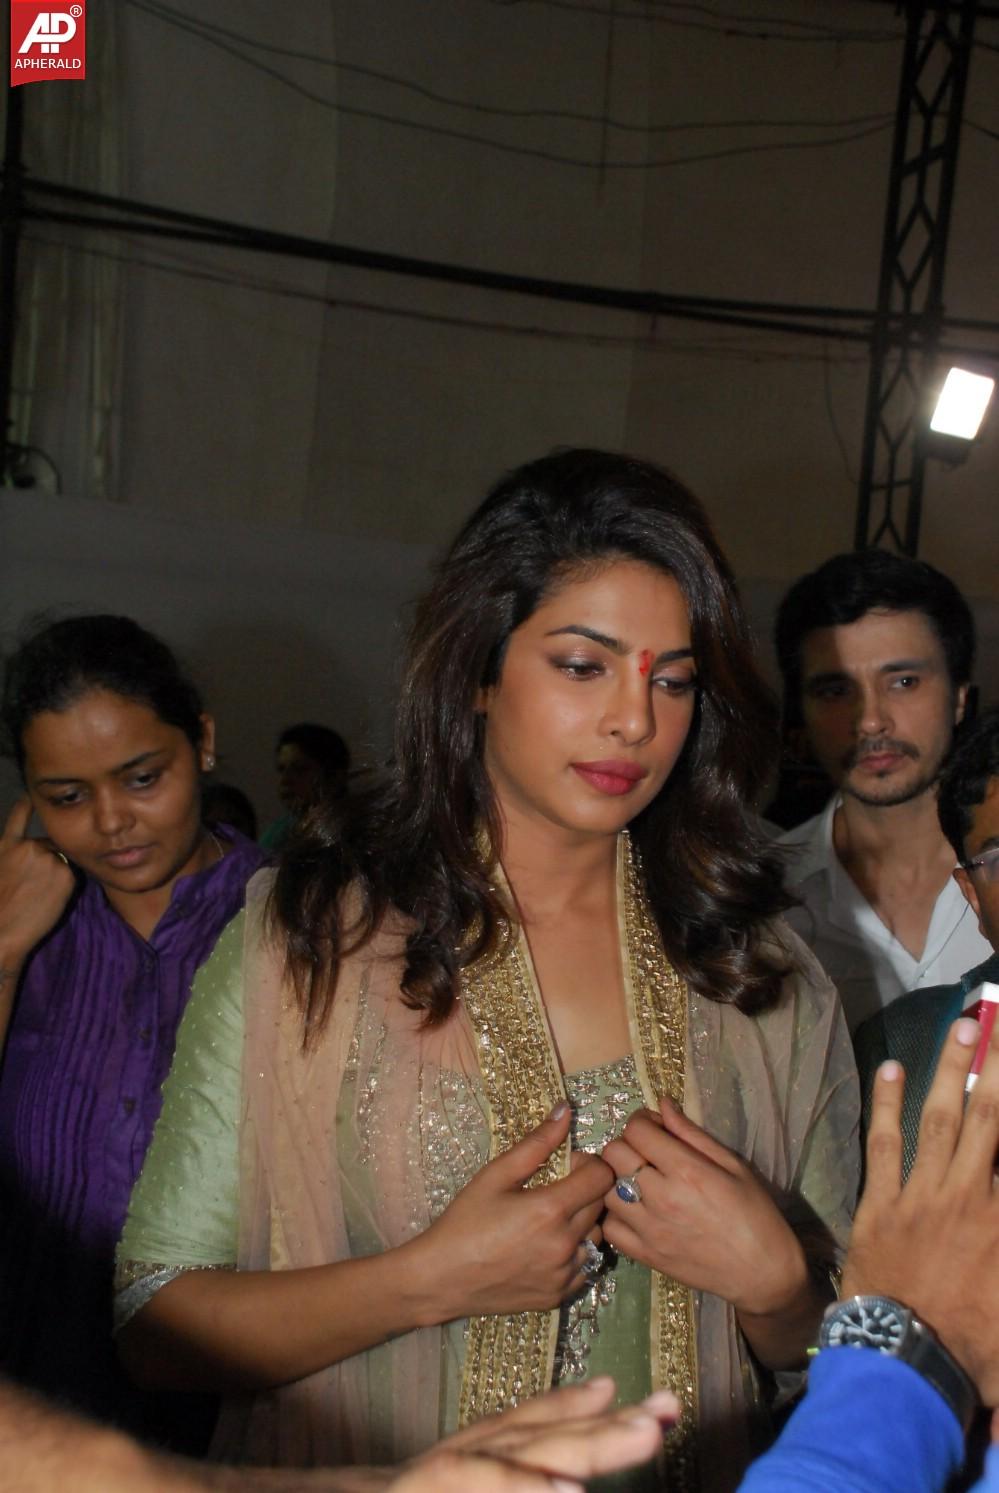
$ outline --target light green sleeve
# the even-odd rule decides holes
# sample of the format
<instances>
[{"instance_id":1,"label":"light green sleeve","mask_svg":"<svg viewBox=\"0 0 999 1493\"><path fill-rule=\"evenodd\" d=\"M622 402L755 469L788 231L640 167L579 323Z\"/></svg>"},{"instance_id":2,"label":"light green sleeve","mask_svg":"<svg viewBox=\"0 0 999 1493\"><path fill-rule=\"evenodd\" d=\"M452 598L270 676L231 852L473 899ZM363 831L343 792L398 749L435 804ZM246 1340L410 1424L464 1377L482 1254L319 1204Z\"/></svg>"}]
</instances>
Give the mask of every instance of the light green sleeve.
<instances>
[{"instance_id":1,"label":"light green sleeve","mask_svg":"<svg viewBox=\"0 0 999 1493\"><path fill-rule=\"evenodd\" d=\"M117 1252L117 1289L129 1288L140 1277L181 1267L236 1266L239 1212L238 1130L241 1094L242 1014L242 965L245 913L241 911L226 927L207 962L196 975L189 1002L179 1027L174 1061L163 1087L163 1106L140 1176L133 1189L127 1218Z\"/></svg>"}]
</instances>

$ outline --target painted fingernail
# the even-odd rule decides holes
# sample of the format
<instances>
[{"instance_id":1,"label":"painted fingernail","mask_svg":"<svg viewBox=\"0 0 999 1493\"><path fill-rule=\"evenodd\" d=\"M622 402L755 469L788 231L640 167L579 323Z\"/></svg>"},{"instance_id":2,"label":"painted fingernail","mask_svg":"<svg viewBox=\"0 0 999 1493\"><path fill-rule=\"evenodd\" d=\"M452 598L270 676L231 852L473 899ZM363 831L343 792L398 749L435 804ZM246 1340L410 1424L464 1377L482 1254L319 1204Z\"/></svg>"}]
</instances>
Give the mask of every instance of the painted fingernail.
<instances>
[{"instance_id":1,"label":"painted fingernail","mask_svg":"<svg viewBox=\"0 0 999 1493\"><path fill-rule=\"evenodd\" d=\"M598 1390L605 1391L608 1386L614 1386L614 1381L612 1376L608 1375L599 1375L585 1382L583 1387L588 1390Z\"/></svg>"},{"instance_id":2,"label":"painted fingernail","mask_svg":"<svg viewBox=\"0 0 999 1493\"><path fill-rule=\"evenodd\" d=\"M565 1101L560 1101L552 1110L549 1117L553 1121L558 1121L569 1111L569 1104Z\"/></svg>"},{"instance_id":3,"label":"painted fingernail","mask_svg":"<svg viewBox=\"0 0 999 1493\"><path fill-rule=\"evenodd\" d=\"M642 1401L642 1408L655 1418L666 1417L674 1417L680 1413L680 1404L675 1394L666 1390L660 1390L652 1393Z\"/></svg>"},{"instance_id":4,"label":"painted fingernail","mask_svg":"<svg viewBox=\"0 0 999 1493\"><path fill-rule=\"evenodd\" d=\"M878 1070L878 1075L881 1080L887 1082L894 1082L899 1080L902 1076L903 1071L901 1064L894 1060L890 1059L882 1063Z\"/></svg>"},{"instance_id":5,"label":"painted fingernail","mask_svg":"<svg viewBox=\"0 0 999 1493\"><path fill-rule=\"evenodd\" d=\"M967 1047L976 1045L981 1034L981 1029L976 1021L967 1017L962 1017L954 1025L954 1036L959 1044Z\"/></svg>"},{"instance_id":6,"label":"painted fingernail","mask_svg":"<svg viewBox=\"0 0 999 1493\"><path fill-rule=\"evenodd\" d=\"M659 1431L659 1419L655 1416L637 1408L633 1413L628 1414L625 1418L627 1425L637 1429L649 1429L654 1428Z\"/></svg>"}]
</instances>

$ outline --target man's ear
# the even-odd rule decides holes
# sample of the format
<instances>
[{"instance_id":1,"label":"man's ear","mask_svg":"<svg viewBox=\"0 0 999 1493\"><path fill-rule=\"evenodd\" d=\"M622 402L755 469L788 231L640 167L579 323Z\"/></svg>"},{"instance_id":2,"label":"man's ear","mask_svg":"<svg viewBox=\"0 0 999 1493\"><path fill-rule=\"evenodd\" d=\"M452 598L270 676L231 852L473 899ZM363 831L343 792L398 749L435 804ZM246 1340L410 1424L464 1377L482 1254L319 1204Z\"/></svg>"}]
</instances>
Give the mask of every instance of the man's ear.
<instances>
[{"instance_id":1,"label":"man's ear","mask_svg":"<svg viewBox=\"0 0 999 1493\"><path fill-rule=\"evenodd\" d=\"M964 718L969 687L968 682L959 686L956 691L955 698L955 713L954 720L956 725L960 724Z\"/></svg>"},{"instance_id":2,"label":"man's ear","mask_svg":"<svg viewBox=\"0 0 999 1493\"><path fill-rule=\"evenodd\" d=\"M983 936L988 937L982 925L980 908L977 894L972 877L968 871L962 867L957 867L952 874L962 893L974 912L979 922L979 926Z\"/></svg>"}]
</instances>

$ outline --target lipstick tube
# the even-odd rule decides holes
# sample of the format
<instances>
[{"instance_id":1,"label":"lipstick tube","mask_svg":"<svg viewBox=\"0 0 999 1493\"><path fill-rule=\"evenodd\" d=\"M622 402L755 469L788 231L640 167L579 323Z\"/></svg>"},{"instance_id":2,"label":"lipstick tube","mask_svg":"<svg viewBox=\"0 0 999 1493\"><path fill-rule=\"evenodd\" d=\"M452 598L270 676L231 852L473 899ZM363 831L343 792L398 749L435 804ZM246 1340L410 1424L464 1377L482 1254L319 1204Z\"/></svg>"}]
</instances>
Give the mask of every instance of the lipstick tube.
<instances>
[{"instance_id":1,"label":"lipstick tube","mask_svg":"<svg viewBox=\"0 0 999 1493\"><path fill-rule=\"evenodd\" d=\"M966 1081L965 1090L966 1094L971 1094L983 1066L989 1046L999 1004L999 985L985 981L980 988L979 999L962 1014L973 1018L978 1021L981 1031L973 1062Z\"/></svg>"}]
</instances>

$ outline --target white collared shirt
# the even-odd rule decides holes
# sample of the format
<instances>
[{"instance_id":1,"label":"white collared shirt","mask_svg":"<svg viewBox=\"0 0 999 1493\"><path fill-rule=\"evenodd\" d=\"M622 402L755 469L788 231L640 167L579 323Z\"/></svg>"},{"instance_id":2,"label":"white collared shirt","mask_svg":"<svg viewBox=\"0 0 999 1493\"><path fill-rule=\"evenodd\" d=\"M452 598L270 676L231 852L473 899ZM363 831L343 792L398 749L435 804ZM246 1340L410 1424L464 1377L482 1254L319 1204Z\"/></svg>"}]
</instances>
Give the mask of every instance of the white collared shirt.
<instances>
[{"instance_id":1,"label":"white collared shirt","mask_svg":"<svg viewBox=\"0 0 999 1493\"><path fill-rule=\"evenodd\" d=\"M787 887L804 904L787 911L784 918L814 952L839 991L851 1033L862 1022L898 996L919 987L954 983L993 952L980 932L976 916L953 879L949 879L939 895L933 911L922 956L916 960L886 926L840 863L833 845L833 820L842 798L835 794L822 813L782 835L777 843L794 849L785 877Z\"/></svg>"}]
</instances>

